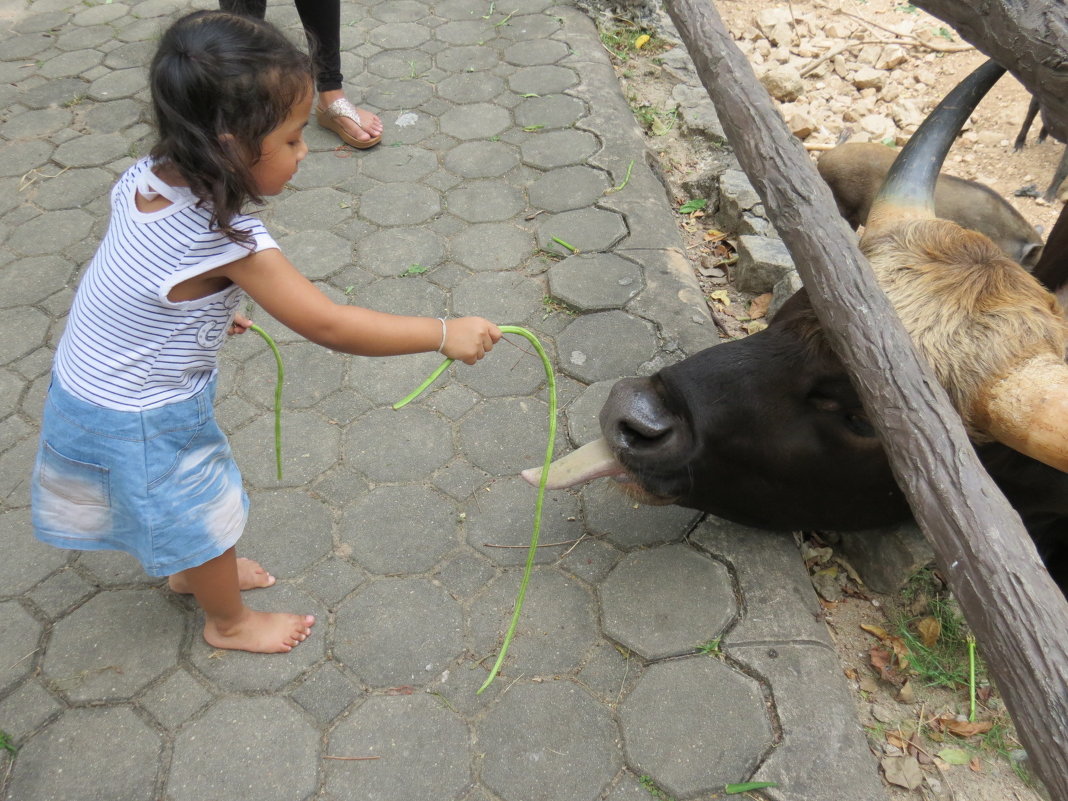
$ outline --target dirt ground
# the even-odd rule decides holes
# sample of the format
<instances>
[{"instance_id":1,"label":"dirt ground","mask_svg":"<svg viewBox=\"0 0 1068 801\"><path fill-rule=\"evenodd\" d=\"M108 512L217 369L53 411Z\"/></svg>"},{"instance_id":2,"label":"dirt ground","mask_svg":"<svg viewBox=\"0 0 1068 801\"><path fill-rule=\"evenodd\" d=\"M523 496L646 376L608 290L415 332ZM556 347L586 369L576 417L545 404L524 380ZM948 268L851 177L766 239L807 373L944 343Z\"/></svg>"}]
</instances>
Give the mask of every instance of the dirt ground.
<instances>
[{"instance_id":1,"label":"dirt ground","mask_svg":"<svg viewBox=\"0 0 1068 801\"><path fill-rule=\"evenodd\" d=\"M715 5L757 74L786 65L803 74L798 98L779 104L785 119L815 157L842 139L903 143L939 99L985 58L936 19L911 6L892 0L798 0L775 4L751 0L719 0ZM981 677L976 718L987 731L970 733L968 688L930 688L912 667L904 666L893 656L900 619L922 620L930 615L931 590L888 597L873 593L849 577L849 568L823 547L815 535L806 552L813 575L842 572L837 591L823 601L827 620L874 754L881 763L891 801L1035 801L1044 797L1019 764L1022 748L998 694ZM1041 199L1065 146L1052 140L1037 144L1037 120L1022 152L1012 148L1031 97L1017 81L1007 74L985 99L951 151L943 171L984 183L1000 194L1044 234L1048 234L1068 193L1068 182L1053 204ZM640 50L633 43L644 30L617 17L602 20L602 38L612 57L625 94L645 128L649 146L657 155L678 207L691 200L681 186L706 161L700 144L688 138L675 116L671 92L676 84L656 60L665 47L655 36ZM679 226L723 337L743 336L762 327L751 297L738 294L729 285L729 262L719 278L707 268L709 258L730 257L730 231L722 243L711 233L716 222L698 214L679 214ZM883 73L881 87L858 89L854 79L861 66Z\"/></svg>"}]
</instances>

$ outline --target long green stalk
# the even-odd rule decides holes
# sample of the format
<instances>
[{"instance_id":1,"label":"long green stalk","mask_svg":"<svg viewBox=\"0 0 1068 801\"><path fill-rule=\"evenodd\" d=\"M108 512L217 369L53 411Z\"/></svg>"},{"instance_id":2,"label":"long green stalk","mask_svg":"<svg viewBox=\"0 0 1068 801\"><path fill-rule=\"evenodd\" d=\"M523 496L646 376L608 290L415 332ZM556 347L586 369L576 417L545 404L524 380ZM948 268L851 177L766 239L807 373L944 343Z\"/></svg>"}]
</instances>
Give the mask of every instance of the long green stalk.
<instances>
[{"instance_id":1,"label":"long green stalk","mask_svg":"<svg viewBox=\"0 0 1068 801\"><path fill-rule=\"evenodd\" d=\"M253 324L248 327L263 338L273 352L276 362L277 374L274 401L275 429L275 447L277 478L282 480L281 427L282 394L284 379L284 371L282 358L275 342L260 326Z\"/></svg>"},{"instance_id":2,"label":"long green stalk","mask_svg":"<svg viewBox=\"0 0 1068 801\"><path fill-rule=\"evenodd\" d=\"M537 550L546 484L553 455L557 422L557 398L555 378L549 358L537 337L525 328L505 325L500 327L502 333L518 334L529 341L540 357L546 374L549 397L549 431L545 458L537 492L532 535L523 574L514 607L512 618L496 661L489 675L476 694L483 692L498 675L517 627ZM402 408L428 388L454 360L448 358L415 391L393 405L394 410Z\"/></svg>"}]
</instances>

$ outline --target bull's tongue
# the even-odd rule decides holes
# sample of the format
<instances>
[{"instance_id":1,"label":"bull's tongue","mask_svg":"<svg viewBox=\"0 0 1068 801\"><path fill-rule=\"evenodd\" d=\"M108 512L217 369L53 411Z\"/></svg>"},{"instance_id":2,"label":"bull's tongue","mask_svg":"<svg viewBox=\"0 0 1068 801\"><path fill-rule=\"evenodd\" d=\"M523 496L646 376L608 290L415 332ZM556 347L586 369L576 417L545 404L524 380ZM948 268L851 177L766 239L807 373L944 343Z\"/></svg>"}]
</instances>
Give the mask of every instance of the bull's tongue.
<instances>
[{"instance_id":1,"label":"bull's tongue","mask_svg":"<svg viewBox=\"0 0 1068 801\"><path fill-rule=\"evenodd\" d=\"M602 438L585 445L550 464L546 488L551 489L561 489L577 485L597 478L621 474L625 472L622 466L616 461L605 440ZM542 468L538 467L522 471L523 478L533 485L539 486Z\"/></svg>"}]
</instances>

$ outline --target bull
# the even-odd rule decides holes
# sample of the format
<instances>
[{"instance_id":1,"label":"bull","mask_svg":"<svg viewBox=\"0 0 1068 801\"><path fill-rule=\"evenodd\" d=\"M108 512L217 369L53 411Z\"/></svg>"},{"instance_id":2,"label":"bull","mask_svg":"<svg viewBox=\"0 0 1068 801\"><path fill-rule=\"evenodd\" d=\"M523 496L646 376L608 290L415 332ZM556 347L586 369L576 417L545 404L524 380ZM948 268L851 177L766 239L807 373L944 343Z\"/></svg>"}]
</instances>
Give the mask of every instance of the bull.
<instances>
[{"instance_id":1,"label":"bull","mask_svg":"<svg viewBox=\"0 0 1068 801\"><path fill-rule=\"evenodd\" d=\"M788 300L765 331L709 348L647 377L617 381L599 415L603 437L554 462L546 485L559 488L610 475L639 501L680 504L758 528L855 530L895 524L912 516L882 446L844 366L825 339L804 289ZM934 185L954 136L982 95L1004 71L991 63L974 72L931 114L896 159L867 217L861 248L919 352L927 359L962 419L983 464L1021 516L1059 586L1068 589L1068 366L1064 361L1068 327L1053 292L1068 285L1068 259L1048 251L1037 269L1045 286L982 234L934 216ZM539 469L524 471L528 481L539 481Z\"/></svg>"},{"instance_id":2,"label":"bull","mask_svg":"<svg viewBox=\"0 0 1068 801\"><path fill-rule=\"evenodd\" d=\"M1043 195L1043 199L1047 202L1053 202L1060 187L1068 176L1068 145L1066 145L1052 179ZM1019 151L1025 146L1027 135L1034 121L1040 110L1040 103L1037 98L1032 98L1025 119L1014 143L1014 150ZM1040 143L1046 140L1050 130L1043 119L1038 138Z\"/></svg>"},{"instance_id":3,"label":"bull","mask_svg":"<svg viewBox=\"0 0 1068 801\"><path fill-rule=\"evenodd\" d=\"M1042 240L1035 228L1014 208L988 186L944 173L938 177L934 195L935 213L937 217L955 222L964 228L983 232L1011 258L1027 268L1033 269L1042 254ZM842 144L823 154L817 164L819 174L831 189L841 215L855 230L866 223L873 201L898 153L894 148L878 143L849 143Z\"/></svg>"}]
</instances>

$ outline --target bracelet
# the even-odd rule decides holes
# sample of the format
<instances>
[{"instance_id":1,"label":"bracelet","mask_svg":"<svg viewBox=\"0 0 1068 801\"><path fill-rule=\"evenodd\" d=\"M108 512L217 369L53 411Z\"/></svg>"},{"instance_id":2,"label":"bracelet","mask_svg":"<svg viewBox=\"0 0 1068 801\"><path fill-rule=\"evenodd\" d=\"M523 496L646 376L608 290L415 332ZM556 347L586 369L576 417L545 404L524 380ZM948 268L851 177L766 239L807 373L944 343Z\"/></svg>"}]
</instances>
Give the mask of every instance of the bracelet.
<instances>
[{"instance_id":1,"label":"bracelet","mask_svg":"<svg viewBox=\"0 0 1068 801\"><path fill-rule=\"evenodd\" d=\"M441 324L442 329L442 333L441 342L438 348L437 347L437 352L444 355L443 349L445 345L447 333L446 321L444 317L440 318L437 318Z\"/></svg>"}]
</instances>

